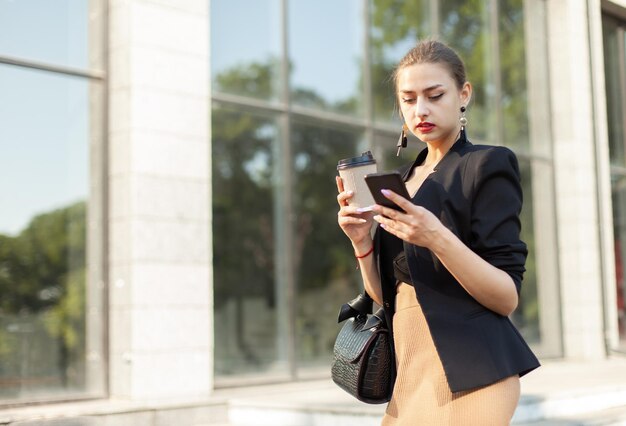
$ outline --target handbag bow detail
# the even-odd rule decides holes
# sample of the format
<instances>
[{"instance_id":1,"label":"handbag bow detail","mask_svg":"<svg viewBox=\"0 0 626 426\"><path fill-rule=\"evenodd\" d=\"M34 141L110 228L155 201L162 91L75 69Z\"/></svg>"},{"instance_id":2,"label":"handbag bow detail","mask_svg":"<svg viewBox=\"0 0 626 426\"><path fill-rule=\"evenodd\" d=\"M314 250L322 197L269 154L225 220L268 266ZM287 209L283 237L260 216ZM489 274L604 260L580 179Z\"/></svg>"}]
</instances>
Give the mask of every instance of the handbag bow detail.
<instances>
[{"instance_id":1,"label":"handbag bow detail","mask_svg":"<svg viewBox=\"0 0 626 426\"><path fill-rule=\"evenodd\" d=\"M373 309L373 299L366 293L357 295L357 297L346 303L341 306L338 317L338 324L350 318L355 318L359 316L366 316L372 313ZM364 330L380 326L386 327L386 322L383 308L379 308L373 315L370 315L363 327Z\"/></svg>"},{"instance_id":2,"label":"handbag bow detail","mask_svg":"<svg viewBox=\"0 0 626 426\"><path fill-rule=\"evenodd\" d=\"M346 321L336 339L333 352L334 357L331 369L332 379L336 384L347 392L361 401L374 404L384 403L390 400L394 381L393 364L393 357L389 332L386 325L384 310L380 308L375 314L371 314L373 307L373 301L367 292L359 295L354 299L341 306L338 318L339 323Z\"/></svg>"}]
</instances>

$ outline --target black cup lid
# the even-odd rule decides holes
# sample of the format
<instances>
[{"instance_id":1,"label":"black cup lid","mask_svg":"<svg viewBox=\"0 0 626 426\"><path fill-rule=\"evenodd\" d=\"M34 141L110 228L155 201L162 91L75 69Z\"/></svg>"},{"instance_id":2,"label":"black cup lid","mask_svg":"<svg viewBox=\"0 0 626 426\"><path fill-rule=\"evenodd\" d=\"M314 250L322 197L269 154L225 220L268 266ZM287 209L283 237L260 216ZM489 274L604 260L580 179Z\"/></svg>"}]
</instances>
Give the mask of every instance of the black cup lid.
<instances>
[{"instance_id":1,"label":"black cup lid","mask_svg":"<svg viewBox=\"0 0 626 426\"><path fill-rule=\"evenodd\" d=\"M351 167L367 165L368 164L372 164L376 163L376 162L370 150L363 152L359 157L353 157L339 160L337 167L338 170L347 168Z\"/></svg>"}]
</instances>

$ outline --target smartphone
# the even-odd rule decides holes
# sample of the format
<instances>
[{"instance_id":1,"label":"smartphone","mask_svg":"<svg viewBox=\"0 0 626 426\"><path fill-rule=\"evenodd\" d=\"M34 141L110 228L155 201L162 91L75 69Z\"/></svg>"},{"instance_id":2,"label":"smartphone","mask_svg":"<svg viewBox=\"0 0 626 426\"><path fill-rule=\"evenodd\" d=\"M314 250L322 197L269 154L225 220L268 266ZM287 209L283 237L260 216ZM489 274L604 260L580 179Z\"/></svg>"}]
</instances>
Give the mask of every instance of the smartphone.
<instances>
[{"instance_id":1,"label":"smartphone","mask_svg":"<svg viewBox=\"0 0 626 426\"><path fill-rule=\"evenodd\" d=\"M372 195L376 203L377 204L394 209L399 211L403 211L400 207L384 196L381 192L382 189L388 189L400 195L409 200L411 199L405 184L399 172L383 172L381 173L366 174L365 180Z\"/></svg>"}]
</instances>

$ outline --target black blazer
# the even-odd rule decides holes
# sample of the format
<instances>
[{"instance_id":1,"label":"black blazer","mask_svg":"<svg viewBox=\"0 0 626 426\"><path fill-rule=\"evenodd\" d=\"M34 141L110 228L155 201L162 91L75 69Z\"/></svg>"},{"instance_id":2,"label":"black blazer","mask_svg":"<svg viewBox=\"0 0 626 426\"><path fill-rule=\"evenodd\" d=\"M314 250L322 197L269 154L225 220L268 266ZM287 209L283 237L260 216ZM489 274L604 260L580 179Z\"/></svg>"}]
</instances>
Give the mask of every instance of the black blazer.
<instances>
[{"instance_id":1,"label":"black blazer","mask_svg":"<svg viewBox=\"0 0 626 426\"><path fill-rule=\"evenodd\" d=\"M463 138L455 143L420 187L412 201L428 209L465 244L489 263L505 271L512 277L519 295L527 252L526 245L519 239L522 196L517 159L512 151L503 147L473 145ZM403 242L412 282L419 302L423 311L452 392L462 391L490 384L515 374L523 375L540 366L537 359L509 319L486 308L470 296L429 249ZM395 306L396 283L381 275L382 291L387 324L391 325ZM425 148L413 163L402 172L406 181L414 167L423 162L428 152ZM374 239L376 248L380 247L380 233L377 228ZM375 250L380 269L380 257Z\"/></svg>"}]
</instances>

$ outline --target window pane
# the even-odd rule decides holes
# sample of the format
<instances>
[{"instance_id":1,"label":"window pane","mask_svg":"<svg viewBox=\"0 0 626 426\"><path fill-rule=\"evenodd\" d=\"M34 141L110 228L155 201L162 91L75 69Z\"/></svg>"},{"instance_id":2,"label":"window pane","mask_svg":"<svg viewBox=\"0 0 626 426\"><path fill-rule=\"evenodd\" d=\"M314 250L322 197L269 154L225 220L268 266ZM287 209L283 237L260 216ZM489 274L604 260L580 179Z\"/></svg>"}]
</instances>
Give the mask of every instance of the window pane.
<instances>
[{"instance_id":1,"label":"window pane","mask_svg":"<svg viewBox=\"0 0 626 426\"><path fill-rule=\"evenodd\" d=\"M280 98L281 42L280 38L281 30L279 0L259 0L255 1L235 0L211 1L211 73L214 91L268 100Z\"/></svg>"},{"instance_id":2,"label":"window pane","mask_svg":"<svg viewBox=\"0 0 626 426\"><path fill-rule=\"evenodd\" d=\"M527 150L530 145L529 140L528 98L527 87L525 42L524 31L524 13L523 0L502 0L498 2L498 47L500 93L498 95L498 100L501 117L500 143L521 150Z\"/></svg>"},{"instance_id":3,"label":"window pane","mask_svg":"<svg viewBox=\"0 0 626 426\"><path fill-rule=\"evenodd\" d=\"M244 112L213 106L213 220L215 325L215 341L215 367L217 378L238 374L269 374L287 372L283 352L279 347L280 331L288 319L281 316L283 306L277 306L278 273L275 266L276 245L280 243L275 235L280 229L275 229L276 166L277 129L275 119L269 116L259 116Z\"/></svg>"},{"instance_id":4,"label":"window pane","mask_svg":"<svg viewBox=\"0 0 626 426\"><path fill-rule=\"evenodd\" d=\"M0 55L5 55L83 69L102 69L102 49L103 41L102 28L103 6L105 2L93 0L21 0L17 1L7 0L0 0Z\"/></svg>"},{"instance_id":5,"label":"window pane","mask_svg":"<svg viewBox=\"0 0 626 426\"><path fill-rule=\"evenodd\" d=\"M626 123L623 118L626 111L625 97L626 93L626 36L625 28L622 23L603 15L603 29L608 127L610 161L612 166L617 166L611 176L615 256L616 270L616 293L619 341L619 349L626 350L626 277L624 273L624 267L626 259L626 176L618 169L626 166Z\"/></svg>"},{"instance_id":6,"label":"window pane","mask_svg":"<svg viewBox=\"0 0 626 426\"><path fill-rule=\"evenodd\" d=\"M467 111L468 122L467 131L469 139L476 142L500 143L497 136L497 120L496 111L497 105L496 96L494 60L492 38L498 35L490 32L488 2L468 2L464 0L441 0L440 7L440 32L443 40L449 43L458 53L466 65L467 79L473 84L473 95Z\"/></svg>"},{"instance_id":7,"label":"window pane","mask_svg":"<svg viewBox=\"0 0 626 426\"><path fill-rule=\"evenodd\" d=\"M327 374L335 338L338 332L337 313L342 304L354 298L358 294L361 278L356 270L353 252L349 241L337 224L338 205L336 199L337 190L334 177L338 160L356 155L361 133L352 131L331 129L319 124L297 122L293 124L291 141L293 148L295 223L294 260L296 267L297 287L296 334L297 360L301 369L300 376L305 375L315 366Z\"/></svg>"},{"instance_id":8,"label":"window pane","mask_svg":"<svg viewBox=\"0 0 626 426\"><path fill-rule=\"evenodd\" d=\"M103 362L101 324L102 316L86 319L86 308L102 314L101 296L97 280L101 278L86 270L88 247L98 250L98 241L89 241L93 235L91 216L100 217L95 201L98 195L90 193L91 181L90 155L97 154L101 124L98 105L102 102L101 87L84 79L0 65L0 115L3 119L0 129L0 168L4 177L0 181L0 204L4 212L0 216L0 325L0 399L55 398L72 394L102 392Z\"/></svg>"},{"instance_id":9,"label":"window pane","mask_svg":"<svg viewBox=\"0 0 626 426\"><path fill-rule=\"evenodd\" d=\"M306 1L290 1L288 5L289 13L289 45L291 96L293 104L324 110L328 110L355 115L363 115L362 63L363 59L363 19L362 2L358 0L346 0L338 2L333 0L319 0L314 2Z\"/></svg>"},{"instance_id":10,"label":"window pane","mask_svg":"<svg viewBox=\"0 0 626 426\"><path fill-rule=\"evenodd\" d=\"M626 280L623 273L624 258L626 257L626 250L621 250L619 254L619 263L621 276L617 277L618 326L620 341L620 348L626 351ZM620 229L614 229L614 235L619 237L619 242L626 241L626 226L622 226L623 222L620 216L626 216L626 194L622 194L626 185L620 183L612 186L621 193L612 198L617 201L618 211L614 212L614 218L619 218L618 224ZM626 96L626 27L623 25L620 29L622 47L621 52L622 64L621 62L622 88L621 97L623 102ZM626 123L622 118L621 122L622 126L622 147L626 145ZM615 119L609 126L615 126L620 121ZM624 117L624 107L625 103L622 103L621 117ZM626 180L626 177L621 177L620 181ZM609 119L610 122L614 119Z\"/></svg>"},{"instance_id":11,"label":"window pane","mask_svg":"<svg viewBox=\"0 0 626 426\"><path fill-rule=\"evenodd\" d=\"M621 347L626 349L626 277L624 273L624 265L626 265L626 176L612 176L612 185L613 221L614 227L616 274L616 280L618 327Z\"/></svg>"},{"instance_id":12,"label":"window pane","mask_svg":"<svg viewBox=\"0 0 626 426\"><path fill-rule=\"evenodd\" d=\"M387 123L389 122L400 123L395 107L396 103L395 90L391 77L393 71L396 65L416 42L432 33L431 16L434 12L431 8L432 0L413 0L391 3L385 0L370 0L370 12L371 26L370 33L371 55L371 72L373 99L374 117L377 122Z\"/></svg>"},{"instance_id":13,"label":"window pane","mask_svg":"<svg viewBox=\"0 0 626 426\"><path fill-rule=\"evenodd\" d=\"M524 274L521 293L518 306L512 317L516 325L528 343L536 345L540 343L541 339L541 334L539 320L540 310L537 285L538 277L536 251L536 236L534 232L534 218L535 210L538 206L533 203L532 170L529 162L521 159L519 163L524 202L522 211L520 216L522 228L521 233L521 239L527 244L528 252L528 256L526 260L526 271Z\"/></svg>"},{"instance_id":14,"label":"window pane","mask_svg":"<svg viewBox=\"0 0 626 426\"><path fill-rule=\"evenodd\" d=\"M619 47L619 28L616 22L610 18L604 17L603 22L604 53L608 127L610 161L612 165L626 167L626 161L625 148L626 140L624 118L626 111L623 110L623 99L626 83L624 75L624 70L626 70L626 65L619 62L624 59L625 51L620 56ZM626 39L623 44L626 45Z\"/></svg>"}]
</instances>

